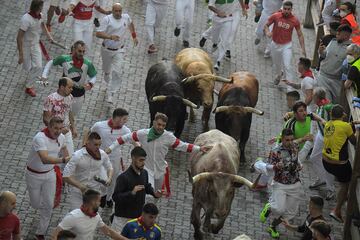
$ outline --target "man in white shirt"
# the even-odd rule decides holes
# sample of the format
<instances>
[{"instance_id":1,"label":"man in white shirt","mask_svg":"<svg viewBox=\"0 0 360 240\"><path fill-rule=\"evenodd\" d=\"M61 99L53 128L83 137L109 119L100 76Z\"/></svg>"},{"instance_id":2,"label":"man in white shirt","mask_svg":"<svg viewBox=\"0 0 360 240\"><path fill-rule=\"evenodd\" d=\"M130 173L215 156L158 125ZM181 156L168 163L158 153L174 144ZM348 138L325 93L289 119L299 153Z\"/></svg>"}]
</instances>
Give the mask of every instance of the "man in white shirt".
<instances>
[{"instance_id":1,"label":"man in white shirt","mask_svg":"<svg viewBox=\"0 0 360 240\"><path fill-rule=\"evenodd\" d=\"M74 210L67 214L59 224L54 231L52 235L52 240L57 240L58 234L63 230L70 230L76 235L75 239L80 240L90 240L94 239L95 230L98 228L102 233L109 237L113 239L120 240L127 240L127 238L122 236L118 233L106 225L103 221L101 217L98 213L100 202L100 193L91 189L87 189L84 193L81 207Z\"/></svg>"},{"instance_id":2,"label":"man in white shirt","mask_svg":"<svg viewBox=\"0 0 360 240\"><path fill-rule=\"evenodd\" d=\"M141 129L123 136L119 138L105 150L108 154L116 149L116 148L125 143L135 142L139 142L148 155L147 160L145 163L145 168L148 172L149 176L149 181L156 191L161 190L167 165L165 158L169 148L173 148L174 150L186 152L200 151L205 152L210 149L207 147L194 145L181 141L170 132L165 130L166 124L168 119L166 115L162 113L156 113L153 123L153 127L149 129Z\"/></svg>"},{"instance_id":3,"label":"man in white shirt","mask_svg":"<svg viewBox=\"0 0 360 240\"><path fill-rule=\"evenodd\" d=\"M35 235L36 239L40 240L44 239L51 217L53 207L54 207L55 194L57 187L61 188L61 183L59 187L57 181L58 174L59 168L55 165L65 163L70 159L65 143L65 138L61 131L63 127L63 120L58 117L54 117L49 120L48 127L37 133L33 139L31 150L28 156L25 175L27 188L29 193L31 207L39 210L40 220Z\"/></svg>"},{"instance_id":4,"label":"man in white shirt","mask_svg":"<svg viewBox=\"0 0 360 240\"><path fill-rule=\"evenodd\" d=\"M176 3L176 16L175 20L176 24L176 27L174 31L174 34L176 37L180 35L181 29L182 27L183 29L183 36L182 34L183 40L183 46L185 47L189 47L190 29L193 23L193 19L194 11L195 0L177 0Z\"/></svg>"},{"instance_id":5,"label":"man in white shirt","mask_svg":"<svg viewBox=\"0 0 360 240\"><path fill-rule=\"evenodd\" d=\"M53 38L52 37L47 30L43 21L42 22L42 17L41 12L43 8L43 0L34 0L31 2L30 11L21 17L21 24L17 36L17 47L19 54L18 64L23 64L23 69L28 72L26 79L25 86L25 93L32 97L36 97L36 93L33 87L33 83L38 77L41 73L42 63L42 59L40 45L40 41L41 29L45 32L50 41L53 42Z\"/></svg>"},{"instance_id":6,"label":"man in white shirt","mask_svg":"<svg viewBox=\"0 0 360 240\"><path fill-rule=\"evenodd\" d=\"M120 3L115 3L112 8L112 14L104 17L101 22L100 26L97 30L96 37L104 39L101 50L103 73L104 71L104 80L108 83L107 90L107 100L109 103L113 103L113 96L115 92L119 89L122 80L121 78L124 70L124 66L125 48L124 50L126 30L130 31L135 47L138 43L136 35L135 28L133 23L129 15L122 13L122 7Z\"/></svg>"},{"instance_id":7,"label":"man in white shirt","mask_svg":"<svg viewBox=\"0 0 360 240\"><path fill-rule=\"evenodd\" d=\"M236 9L241 7L244 16L247 16L247 12L244 5L243 0L232 0L234 1L225 0L223 1L209 0L208 7L214 13L212 21L212 26L205 31L202 35L202 39L200 41L200 47L203 47L208 37L212 36L213 47L219 45L219 49L214 68L215 70L219 70L220 62L223 58L225 56L226 50L229 50L231 45L233 14L236 10Z\"/></svg>"},{"instance_id":8,"label":"man in white shirt","mask_svg":"<svg viewBox=\"0 0 360 240\"><path fill-rule=\"evenodd\" d=\"M154 41L155 33L155 28L160 26L160 25L166 14L168 4L168 0L148 0L146 11L145 22L145 27L147 31L149 40L149 43L148 54L154 53L158 51L158 50L155 45Z\"/></svg>"},{"instance_id":9,"label":"man in white shirt","mask_svg":"<svg viewBox=\"0 0 360 240\"><path fill-rule=\"evenodd\" d=\"M131 133L131 130L125 125L128 120L128 112L124 109L118 108L113 111L112 118L108 119L110 120L96 122L91 128L91 132L95 132L99 134L102 140L102 143L100 148L104 150L110 146L116 139L124 135ZM122 159L122 154L119 147L108 155L113 167L114 174L110 185L107 189L106 194L106 203L108 207L112 207L113 204L112 197L114 190L117 176L123 172L126 168Z\"/></svg>"},{"instance_id":10,"label":"man in white shirt","mask_svg":"<svg viewBox=\"0 0 360 240\"><path fill-rule=\"evenodd\" d=\"M64 123L64 127L63 127L62 131L63 135L64 133L66 146L70 156L74 151L73 136L76 137L77 133L75 126L75 122L71 107L73 103L73 97L71 93L73 89L73 81L66 77L64 77L59 80L58 86L58 90L47 97L44 102L43 111L43 121L46 126L48 125L49 121L52 117L58 117L62 119Z\"/></svg>"},{"instance_id":11,"label":"man in white shirt","mask_svg":"<svg viewBox=\"0 0 360 240\"><path fill-rule=\"evenodd\" d=\"M70 199L70 203L71 209L79 208L82 202L82 195L86 190L90 188L95 190L100 191L102 184L108 186L110 185L112 179L113 173L113 169L110 161L108 155L104 151L100 149L101 143L101 137L95 132L89 133L88 139L84 147L74 153L64 169L63 174L64 181L73 186L71 189ZM101 170L102 166L106 169L107 173L107 179L103 179L103 176L101 176ZM99 178L101 177L99 182Z\"/></svg>"}]
</instances>

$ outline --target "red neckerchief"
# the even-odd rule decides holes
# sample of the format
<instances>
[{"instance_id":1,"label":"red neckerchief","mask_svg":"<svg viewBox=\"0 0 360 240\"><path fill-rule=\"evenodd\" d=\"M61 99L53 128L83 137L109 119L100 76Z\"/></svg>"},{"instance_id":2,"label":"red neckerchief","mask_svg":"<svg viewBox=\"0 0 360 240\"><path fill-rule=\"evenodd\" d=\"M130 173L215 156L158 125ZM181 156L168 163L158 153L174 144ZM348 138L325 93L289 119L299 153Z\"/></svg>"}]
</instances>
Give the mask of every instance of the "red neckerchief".
<instances>
[{"instance_id":1,"label":"red neckerchief","mask_svg":"<svg viewBox=\"0 0 360 240\"><path fill-rule=\"evenodd\" d=\"M301 78L309 77L314 78L313 75L312 71L309 69L310 70L306 70L302 75Z\"/></svg>"},{"instance_id":2,"label":"red neckerchief","mask_svg":"<svg viewBox=\"0 0 360 240\"><path fill-rule=\"evenodd\" d=\"M138 222L145 230L149 230L152 229L153 226L152 226L148 228L144 226L143 219L141 215L137 220L138 220Z\"/></svg>"},{"instance_id":3,"label":"red neckerchief","mask_svg":"<svg viewBox=\"0 0 360 240\"><path fill-rule=\"evenodd\" d=\"M96 217L97 213L91 212L83 205L81 205L80 210L87 216L91 218Z\"/></svg>"},{"instance_id":4,"label":"red neckerchief","mask_svg":"<svg viewBox=\"0 0 360 240\"><path fill-rule=\"evenodd\" d=\"M89 154L90 156L96 160L101 160L101 157L100 150L96 151L98 152L94 152L85 145L86 150Z\"/></svg>"},{"instance_id":5,"label":"red neckerchief","mask_svg":"<svg viewBox=\"0 0 360 240\"><path fill-rule=\"evenodd\" d=\"M56 141L58 145L59 146L60 146L60 142L59 144L58 139L51 136L48 128L47 127L42 130L40 131L44 132L45 136L53 140L57 140Z\"/></svg>"},{"instance_id":6,"label":"red neckerchief","mask_svg":"<svg viewBox=\"0 0 360 240\"><path fill-rule=\"evenodd\" d=\"M77 59L76 56L72 56L73 63L74 67L79 68L77 69L81 69L83 64L83 59Z\"/></svg>"},{"instance_id":7,"label":"red neckerchief","mask_svg":"<svg viewBox=\"0 0 360 240\"><path fill-rule=\"evenodd\" d=\"M317 101L316 105L320 107L321 106L322 106L326 105L330 103L330 100L326 98L322 99L318 101Z\"/></svg>"},{"instance_id":8,"label":"red neckerchief","mask_svg":"<svg viewBox=\"0 0 360 240\"><path fill-rule=\"evenodd\" d=\"M108 125L111 129L111 133L113 133L113 129L121 129L122 127L123 126L115 127L113 125L112 119L109 119L108 121Z\"/></svg>"},{"instance_id":9,"label":"red neckerchief","mask_svg":"<svg viewBox=\"0 0 360 240\"><path fill-rule=\"evenodd\" d=\"M33 17L33 18L38 19L40 20L42 16L41 17L41 13L38 13L30 11L27 13Z\"/></svg>"}]
</instances>

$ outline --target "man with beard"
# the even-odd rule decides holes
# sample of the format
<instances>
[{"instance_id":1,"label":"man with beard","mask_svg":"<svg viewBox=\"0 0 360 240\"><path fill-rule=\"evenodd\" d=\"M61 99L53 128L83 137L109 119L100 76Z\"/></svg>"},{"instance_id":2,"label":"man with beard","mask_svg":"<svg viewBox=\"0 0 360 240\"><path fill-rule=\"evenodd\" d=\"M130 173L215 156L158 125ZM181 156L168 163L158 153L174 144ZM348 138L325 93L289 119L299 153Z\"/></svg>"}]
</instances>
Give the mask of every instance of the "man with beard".
<instances>
[{"instance_id":1,"label":"man with beard","mask_svg":"<svg viewBox=\"0 0 360 240\"><path fill-rule=\"evenodd\" d=\"M165 158L169 148L170 147L178 151L188 152L199 151L205 152L210 148L202 146L202 147L184 142L177 138L170 132L165 130L166 125L168 118L164 113L156 113L152 127L147 129L142 129L120 137L105 150L108 154L124 143L139 142L146 152L148 156L148 159L145 163L145 168L149 174L149 181L154 187L156 191L161 190L167 165Z\"/></svg>"},{"instance_id":2,"label":"man with beard","mask_svg":"<svg viewBox=\"0 0 360 240\"><path fill-rule=\"evenodd\" d=\"M326 94L329 99L332 103L338 103L340 98L340 94L343 83L341 79L342 69L342 64L345 59L347 55L346 49L351 43L350 39L352 31L351 27L345 24L346 25L340 25L337 30L336 38L331 40L326 48L322 43L319 47L318 51L321 58L323 58L320 65L320 70L317 79L319 86L325 88L327 92Z\"/></svg>"},{"instance_id":3,"label":"man with beard","mask_svg":"<svg viewBox=\"0 0 360 240\"><path fill-rule=\"evenodd\" d=\"M0 239L7 239L20 240L21 238L20 221L18 217L14 214L11 212L15 209L16 203L16 195L13 193L9 191L2 191L4 192L0 192Z\"/></svg>"},{"instance_id":4,"label":"man with beard","mask_svg":"<svg viewBox=\"0 0 360 240\"><path fill-rule=\"evenodd\" d=\"M155 192L152 186L149 182L148 176L148 172L144 168L145 163L147 154L143 148L139 147L135 147L131 152L131 156L132 162L130 167L123 173L117 178L114 193L112 197L115 203L115 210L114 217L112 222L112 226L115 230L120 231L124 226L128 220L139 217L145 202L145 195L149 194L156 198L160 198L162 196L161 192L157 191Z\"/></svg>"},{"instance_id":5,"label":"man with beard","mask_svg":"<svg viewBox=\"0 0 360 240\"><path fill-rule=\"evenodd\" d=\"M290 1L285 1L283 4L282 10L273 14L269 17L268 21L265 25L264 30L266 36L272 39L270 50L274 68L277 75L276 76L274 82L275 85L278 85L281 79L294 80L292 65L292 34L295 27L298 36L300 45L302 50L302 55L306 58L306 53L305 49L304 38L299 20L292 13L293 3ZM270 31L270 26L273 25L272 31Z\"/></svg>"},{"instance_id":6,"label":"man with beard","mask_svg":"<svg viewBox=\"0 0 360 240\"><path fill-rule=\"evenodd\" d=\"M85 99L85 91L91 90L96 81L96 76L97 72L94 66L90 60L84 57L85 51L85 43L82 41L76 41L72 47L71 55L61 55L52 60L47 63L43 71L42 77L42 81L46 82L48 77L51 66L63 66L63 76L68 77L72 79L74 84L73 89L71 93L74 98L72 106L72 111L74 115L78 115L81 109L83 103ZM89 77L89 79L86 78Z\"/></svg>"},{"instance_id":7,"label":"man with beard","mask_svg":"<svg viewBox=\"0 0 360 240\"><path fill-rule=\"evenodd\" d=\"M64 218L59 224L54 231L52 237L53 240L56 240L59 233L64 230L69 230L76 234L76 239L81 240L93 240L96 228L99 228L100 231L107 236L113 239L120 240L128 240L109 227L103 222L101 217L98 213L101 198L100 193L91 189L87 189L82 197L82 203L81 207L74 210L67 214Z\"/></svg>"},{"instance_id":8,"label":"man with beard","mask_svg":"<svg viewBox=\"0 0 360 240\"><path fill-rule=\"evenodd\" d=\"M63 120L58 117L54 117L49 122L48 127L37 133L33 139L31 150L28 157L25 174L27 189L29 193L30 203L33 208L39 210L40 220L34 237L38 240L43 240L50 222L51 216L55 203L55 199L57 196L57 205L60 201L61 185L61 181L56 178L62 178L58 164L65 164L70 159L66 148L64 135L61 133L63 128ZM61 153L62 157L59 157Z\"/></svg>"},{"instance_id":9,"label":"man with beard","mask_svg":"<svg viewBox=\"0 0 360 240\"><path fill-rule=\"evenodd\" d=\"M104 151L100 149L101 143L101 138L98 133L94 132L89 134L88 139L84 147L74 153L64 169L63 175L64 181L73 186L71 190L70 199L70 203L71 209L75 209L79 208L82 202L82 195L86 190L90 188L99 191L102 184L108 186L110 185L112 178L113 173L113 169L110 161L108 155ZM101 175L101 168L102 166L106 169L107 173L107 179L98 179Z\"/></svg>"}]
</instances>

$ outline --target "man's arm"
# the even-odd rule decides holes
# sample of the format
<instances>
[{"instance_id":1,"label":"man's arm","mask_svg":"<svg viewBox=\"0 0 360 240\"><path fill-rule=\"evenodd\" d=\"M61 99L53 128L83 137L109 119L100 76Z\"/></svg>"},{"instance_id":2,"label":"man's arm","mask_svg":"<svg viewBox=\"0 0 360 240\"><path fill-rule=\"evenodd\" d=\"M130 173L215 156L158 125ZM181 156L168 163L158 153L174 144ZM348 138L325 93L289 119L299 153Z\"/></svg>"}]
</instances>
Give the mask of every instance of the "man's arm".
<instances>
[{"instance_id":1,"label":"man's arm","mask_svg":"<svg viewBox=\"0 0 360 240\"><path fill-rule=\"evenodd\" d=\"M108 185L108 187L111 183L113 175L113 167L107 154L106 153L102 156L104 156L104 159L103 164L105 168L107 171L107 175L108 179L106 181L106 185Z\"/></svg>"},{"instance_id":2,"label":"man's arm","mask_svg":"<svg viewBox=\"0 0 360 240\"><path fill-rule=\"evenodd\" d=\"M75 123L75 119L74 115L72 111L70 111L69 114L70 130L74 139L75 138L79 135L78 134Z\"/></svg>"},{"instance_id":3,"label":"man's arm","mask_svg":"<svg viewBox=\"0 0 360 240\"><path fill-rule=\"evenodd\" d=\"M86 191L88 187L83 184L74 178L73 175L75 171L77 163L80 157L73 155L70 160L66 165L63 172L63 177L64 181L71 185L72 185L77 188L80 189L81 192L85 192Z\"/></svg>"},{"instance_id":4,"label":"man's arm","mask_svg":"<svg viewBox=\"0 0 360 240\"><path fill-rule=\"evenodd\" d=\"M134 46L137 46L138 45L138 41L136 33L134 24L133 23L132 21L129 25L129 30L131 34L133 40Z\"/></svg>"},{"instance_id":5,"label":"man's arm","mask_svg":"<svg viewBox=\"0 0 360 240\"><path fill-rule=\"evenodd\" d=\"M108 11L104 9L100 6L95 6L95 9L99 12L105 15L108 15L112 13L112 11L108 10L110 11Z\"/></svg>"},{"instance_id":6,"label":"man's arm","mask_svg":"<svg viewBox=\"0 0 360 240\"><path fill-rule=\"evenodd\" d=\"M355 146L356 146L356 138L354 134L352 134L349 138L350 143Z\"/></svg>"},{"instance_id":7,"label":"man's arm","mask_svg":"<svg viewBox=\"0 0 360 240\"><path fill-rule=\"evenodd\" d=\"M307 106L309 106L311 104L313 97L313 89L308 89L306 90L305 91L305 99L304 101Z\"/></svg>"},{"instance_id":8,"label":"man's arm","mask_svg":"<svg viewBox=\"0 0 360 240\"><path fill-rule=\"evenodd\" d=\"M112 239L119 240L127 240L129 239L121 235L108 226L106 225L105 225L99 228L103 233L104 234Z\"/></svg>"},{"instance_id":9,"label":"man's arm","mask_svg":"<svg viewBox=\"0 0 360 240\"><path fill-rule=\"evenodd\" d=\"M297 29L296 27L296 31L298 36L299 41L302 51L303 56L306 57L306 52L305 47L304 38L300 25Z\"/></svg>"},{"instance_id":10,"label":"man's arm","mask_svg":"<svg viewBox=\"0 0 360 240\"><path fill-rule=\"evenodd\" d=\"M122 199L127 199L131 200L135 195L136 193L134 194L133 195L131 190L128 190L128 184L123 175L121 175L117 177L116 183L113 195L112 196L112 200L113 198L114 202L121 202L124 200Z\"/></svg>"},{"instance_id":11,"label":"man's arm","mask_svg":"<svg viewBox=\"0 0 360 240\"><path fill-rule=\"evenodd\" d=\"M121 136L114 142L104 151L108 154L109 154L115 149L121 145L125 144L123 143L128 143L139 142L138 136L139 132L140 131L134 131L134 132Z\"/></svg>"},{"instance_id":12,"label":"man's arm","mask_svg":"<svg viewBox=\"0 0 360 240\"><path fill-rule=\"evenodd\" d=\"M70 158L69 156L65 156L61 158L58 158L52 157L48 155L48 151L41 150L37 152L43 164L55 164L66 163L68 162ZM67 155L68 155L67 151L65 148Z\"/></svg>"},{"instance_id":13,"label":"man's arm","mask_svg":"<svg viewBox=\"0 0 360 240\"><path fill-rule=\"evenodd\" d=\"M22 64L23 62L23 44L25 31L24 31L20 29L18 30L17 39L17 47L19 56L18 63L18 64Z\"/></svg>"},{"instance_id":14,"label":"man's arm","mask_svg":"<svg viewBox=\"0 0 360 240\"><path fill-rule=\"evenodd\" d=\"M300 89L301 88L301 84L289 81L290 80L282 80L284 83L296 89Z\"/></svg>"},{"instance_id":15,"label":"man's arm","mask_svg":"<svg viewBox=\"0 0 360 240\"><path fill-rule=\"evenodd\" d=\"M305 232L305 222L303 225L299 226L293 225L289 223L286 219L281 219L283 224L286 228L287 229L291 231L303 232ZM304 228L304 231L303 230Z\"/></svg>"},{"instance_id":16,"label":"man's arm","mask_svg":"<svg viewBox=\"0 0 360 240\"><path fill-rule=\"evenodd\" d=\"M57 226L53 232L51 238L53 240L57 240L57 237L59 233L63 230L61 227Z\"/></svg>"},{"instance_id":17,"label":"man's arm","mask_svg":"<svg viewBox=\"0 0 360 240\"><path fill-rule=\"evenodd\" d=\"M65 182L77 188L83 193L88 189L88 187L84 185L73 177L74 176L66 176L66 177L64 176L63 178Z\"/></svg>"}]
</instances>

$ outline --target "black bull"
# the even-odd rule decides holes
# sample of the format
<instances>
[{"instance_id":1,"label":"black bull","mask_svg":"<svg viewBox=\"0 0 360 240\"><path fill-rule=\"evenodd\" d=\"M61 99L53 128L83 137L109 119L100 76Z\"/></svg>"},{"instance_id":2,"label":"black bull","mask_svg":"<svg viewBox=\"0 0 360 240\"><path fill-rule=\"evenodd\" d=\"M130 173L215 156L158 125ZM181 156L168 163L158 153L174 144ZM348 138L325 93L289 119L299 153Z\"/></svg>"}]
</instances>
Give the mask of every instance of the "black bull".
<instances>
[{"instance_id":1,"label":"black bull","mask_svg":"<svg viewBox=\"0 0 360 240\"><path fill-rule=\"evenodd\" d=\"M179 137L183 130L187 114L186 111L186 106L192 105L188 100L184 99L183 87L181 81L185 78L179 68L171 61L164 60L152 66L148 72L145 84L145 88L148 101L151 118L150 126L152 126L153 121L156 113L159 112L166 114L168 118L166 129L174 132L175 137Z\"/></svg>"}]
</instances>

